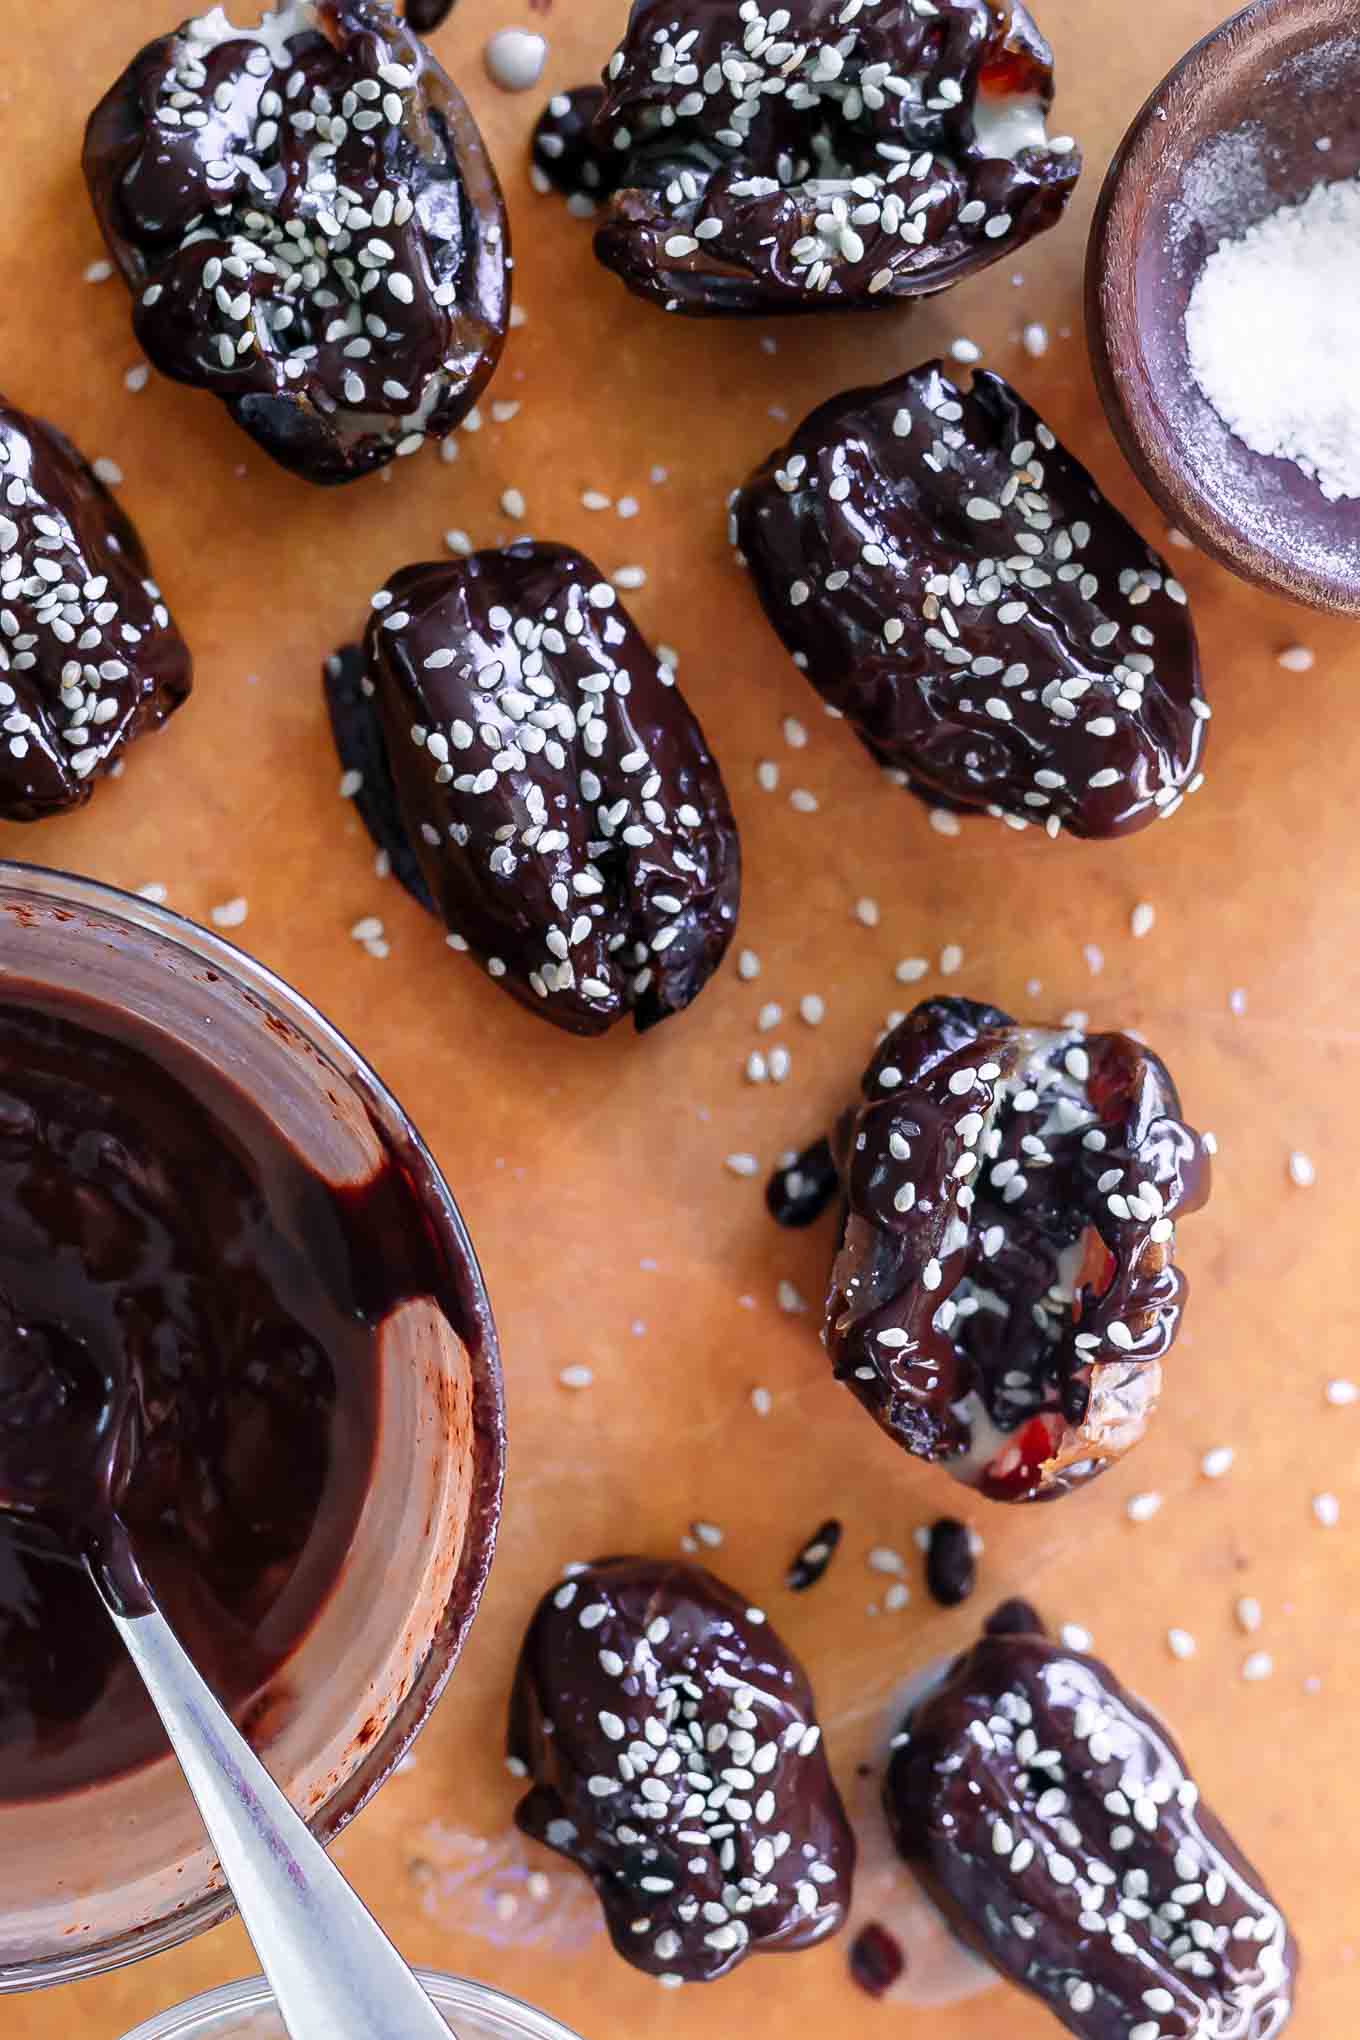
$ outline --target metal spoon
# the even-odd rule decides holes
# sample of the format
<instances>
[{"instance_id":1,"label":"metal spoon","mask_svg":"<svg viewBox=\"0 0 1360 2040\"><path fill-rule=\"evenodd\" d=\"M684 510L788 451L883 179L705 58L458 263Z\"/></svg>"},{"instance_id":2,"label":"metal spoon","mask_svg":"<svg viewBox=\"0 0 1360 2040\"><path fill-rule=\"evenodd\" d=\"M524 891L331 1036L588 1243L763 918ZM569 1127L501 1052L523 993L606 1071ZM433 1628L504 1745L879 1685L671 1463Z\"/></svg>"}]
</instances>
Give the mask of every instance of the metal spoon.
<instances>
[{"instance_id":1,"label":"metal spoon","mask_svg":"<svg viewBox=\"0 0 1360 2040\"><path fill-rule=\"evenodd\" d=\"M65 1522L58 1546L81 1559L151 1696L206 1826L291 2040L450 2040L449 2028L413 1974L246 1742L195 1667L146 1587L120 1520L103 1509L72 1519L67 1495L57 1513ZM47 1543L57 1527L30 1482L17 1494L0 1489L0 1520L7 1516Z\"/></svg>"}]
</instances>

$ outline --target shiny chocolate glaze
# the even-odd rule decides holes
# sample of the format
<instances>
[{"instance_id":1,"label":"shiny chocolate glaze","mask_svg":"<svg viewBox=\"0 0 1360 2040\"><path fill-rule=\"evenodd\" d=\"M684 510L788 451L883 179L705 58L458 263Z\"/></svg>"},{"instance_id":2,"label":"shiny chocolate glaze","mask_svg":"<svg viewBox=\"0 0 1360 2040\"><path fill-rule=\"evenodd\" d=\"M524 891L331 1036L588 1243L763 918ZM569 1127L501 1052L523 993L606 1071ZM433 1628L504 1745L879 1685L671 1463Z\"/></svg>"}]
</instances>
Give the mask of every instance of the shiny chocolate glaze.
<instances>
[{"instance_id":1,"label":"shiny chocolate glaze","mask_svg":"<svg viewBox=\"0 0 1360 2040\"><path fill-rule=\"evenodd\" d=\"M1011 825L1103 838L1170 816L1199 785L1207 719L1194 632L1180 584L1021 397L996 375L979 372L965 393L932 361L879 387L849 391L819 407L749 480L734 506L733 530L771 624L819 692L844 715L874 757L928 802L987 812Z\"/></svg>"},{"instance_id":2,"label":"shiny chocolate glaze","mask_svg":"<svg viewBox=\"0 0 1360 2040\"><path fill-rule=\"evenodd\" d=\"M599 148L617 152L621 187L596 235L596 255L634 291L669 310L691 314L792 312L881 307L947 286L1014 251L1060 218L1081 166L1070 138L1048 139L1044 123L1053 90L1051 53L1020 0L884 0L847 11L844 0L796 0L771 11L723 0L635 0L622 44L606 69L606 97L596 123Z\"/></svg>"},{"instance_id":3,"label":"shiny chocolate glaze","mask_svg":"<svg viewBox=\"0 0 1360 2040\"><path fill-rule=\"evenodd\" d=\"M349 685L349 716L369 703L379 758L369 791L385 829L394 808L454 948L471 951L491 975L531 1010L570 1032L595 1035L631 1013L640 1032L690 1004L717 967L734 931L740 887L739 839L721 776L669 667L652 652L595 565L569 548L527 541L459 561L407 567L374 596L357 703L342 660L327 676L333 703ZM347 762L359 756L351 722Z\"/></svg>"},{"instance_id":4,"label":"shiny chocolate glaze","mask_svg":"<svg viewBox=\"0 0 1360 2040\"><path fill-rule=\"evenodd\" d=\"M967 1939L1005 1975L1036 1994L1080 2040L1273 2040L1293 2010L1298 1958L1287 1924L1255 1870L1200 1797L1171 1735L1099 1662L1036 1636L991 1635L958 1660L946 1681L923 1698L905 1723L885 1781L885 1808L899 1848Z\"/></svg>"},{"instance_id":5,"label":"shiny chocolate glaze","mask_svg":"<svg viewBox=\"0 0 1360 2040\"><path fill-rule=\"evenodd\" d=\"M567 198L590 202L592 207L609 198L617 188L625 161L618 152L600 142L596 121L605 96L602 86L586 85L553 95L535 125L532 142L532 160L535 167L555 190Z\"/></svg>"},{"instance_id":6,"label":"shiny chocolate glaze","mask_svg":"<svg viewBox=\"0 0 1360 2040\"><path fill-rule=\"evenodd\" d=\"M829 1142L823 1136L798 1155L792 1164L777 1167L766 1184L766 1206L777 1223L789 1229L802 1229L816 1222L836 1198L840 1185L839 1175Z\"/></svg>"},{"instance_id":7,"label":"shiny chocolate glaze","mask_svg":"<svg viewBox=\"0 0 1360 2040\"><path fill-rule=\"evenodd\" d=\"M84 152L85 175L105 240L135 296L134 327L142 348L164 374L212 392L269 454L306 480L328 484L352 480L447 433L470 408L498 362L509 319L508 238L503 200L481 138L461 95L420 40L379 0L291 0L251 30L233 28L219 7L142 49L90 118Z\"/></svg>"},{"instance_id":8,"label":"shiny chocolate glaze","mask_svg":"<svg viewBox=\"0 0 1360 2040\"><path fill-rule=\"evenodd\" d=\"M59 431L0 398L0 819L29 822L83 804L136 737L163 724L191 692L191 658L166 608L136 529L83 457Z\"/></svg>"},{"instance_id":9,"label":"shiny chocolate glaze","mask_svg":"<svg viewBox=\"0 0 1360 2040\"><path fill-rule=\"evenodd\" d=\"M141 1572L209 1682L237 1713L279 1674L327 1600L346 1555L371 1476L380 1404L379 1328L405 1298L434 1296L465 1317L403 1159L391 1154L366 1182L327 1183L242 1091L194 1052L110 1007L7 980L0 1010L0 1801L42 1797L78 1788L163 1754L168 1745L82 1566L87 1554L135 1607Z\"/></svg>"},{"instance_id":10,"label":"shiny chocolate glaze","mask_svg":"<svg viewBox=\"0 0 1360 2040\"><path fill-rule=\"evenodd\" d=\"M1161 1060L1127 1035L1021 1025L995 1008L957 997L924 1001L881 1042L834 1140L847 1202L840 1249L832 1271L825 1335L835 1371L896 1442L998 1501L1050 1499L1096 1476L1142 1437L1158 1399L1163 1359L1177 1332L1187 1284L1173 1262L1175 1220L1205 1203L1210 1167L1202 1139L1180 1120L1177 1092Z\"/></svg>"},{"instance_id":11,"label":"shiny chocolate glaze","mask_svg":"<svg viewBox=\"0 0 1360 2040\"><path fill-rule=\"evenodd\" d=\"M851 1893L856 1846L823 1751L808 1677L756 1609L705 1571L675 1562L623 1556L582 1567L544 1598L527 1632L511 1702L508 1745L511 1762L533 1781L516 1814L521 1829L581 1866L599 1894L615 1949L638 1968L664 1979L699 1983L726 1975L749 1955L812 1947L843 1926Z\"/></svg>"},{"instance_id":12,"label":"shiny chocolate glaze","mask_svg":"<svg viewBox=\"0 0 1360 2040\"><path fill-rule=\"evenodd\" d=\"M431 33L440 27L452 12L456 0L406 0L404 14L408 26L418 34L425 35Z\"/></svg>"}]
</instances>

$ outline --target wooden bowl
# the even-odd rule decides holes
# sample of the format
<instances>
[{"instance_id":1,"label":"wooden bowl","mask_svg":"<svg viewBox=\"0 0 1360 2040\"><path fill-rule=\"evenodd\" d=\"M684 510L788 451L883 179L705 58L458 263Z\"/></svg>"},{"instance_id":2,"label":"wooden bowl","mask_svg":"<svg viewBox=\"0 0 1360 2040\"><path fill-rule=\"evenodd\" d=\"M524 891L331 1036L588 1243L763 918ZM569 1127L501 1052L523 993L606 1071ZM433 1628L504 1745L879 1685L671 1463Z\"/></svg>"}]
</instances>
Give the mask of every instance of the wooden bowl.
<instances>
[{"instance_id":1,"label":"wooden bowl","mask_svg":"<svg viewBox=\"0 0 1360 2040\"><path fill-rule=\"evenodd\" d=\"M1293 462L1256 454L1232 434L1201 393L1190 368L1184 329L1185 308L1208 254L1283 204L1298 202L1319 182L1352 178L1360 171L1360 0L1258 0L1196 45L1167 76L1137 116L1112 162L1096 211L1086 262L1087 326L1096 377L1111 424L1131 464L1174 523L1198 545L1245 579L1320 608L1360 615L1360 498L1331 502Z\"/></svg>"}]
</instances>

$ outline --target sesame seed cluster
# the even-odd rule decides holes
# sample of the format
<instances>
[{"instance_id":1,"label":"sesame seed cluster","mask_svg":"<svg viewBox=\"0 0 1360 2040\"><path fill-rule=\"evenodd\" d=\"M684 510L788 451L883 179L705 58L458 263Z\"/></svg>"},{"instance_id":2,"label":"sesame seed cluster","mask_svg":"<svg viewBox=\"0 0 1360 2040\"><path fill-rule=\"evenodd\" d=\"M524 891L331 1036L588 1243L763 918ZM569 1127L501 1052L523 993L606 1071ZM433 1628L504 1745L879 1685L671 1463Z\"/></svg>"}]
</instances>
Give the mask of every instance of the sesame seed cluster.
<instances>
[{"instance_id":1,"label":"sesame seed cluster","mask_svg":"<svg viewBox=\"0 0 1360 2040\"><path fill-rule=\"evenodd\" d=\"M507 226L500 190L472 117L455 87L418 39L376 0L296 0L251 30L234 28L218 7L144 49L91 116L85 147L86 176L105 237L135 296L134 327L147 356L166 374L217 394L242 426L280 463L316 483L349 481L446 434L470 408L498 361L508 322Z\"/></svg>"},{"instance_id":2,"label":"sesame seed cluster","mask_svg":"<svg viewBox=\"0 0 1360 2040\"><path fill-rule=\"evenodd\" d=\"M1099 1661L1033 1635L984 1636L911 1713L898 1739L885 1783L885 1806L900 1847L954 1918L962 1915L1001 1971L1042 1998L1065 2025L1088 2040L1272 2040L1288 2019L1296 1951L1283 1917L1256 1873L1201 1798L1171 1737Z\"/></svg>"},{"instance_id":3,"label":"sesame seed cluster","mask_svg":"<svg viewBox=\"0 0 1360 2040\"><path fill-rule=\"evenodd\" d=\"M510 1767L533 1782L516 1815L524 1831L581 1865L597 1888L615 1946L631 1963L667 1983L712 1981L753 1953L810 1947L841 1927L848 1904L856 1847L827 1764L807 1676L755 1608L703 1570L677 1563L622 1557L577 1568L542 1601L525 1640L512 1701L509 1738Z\"/></svg>"},{"instance_id":4,"label":"sesame seed cluster","mask_svg":"<svg viewBox=\"0 0 1360 2040\"><path fill-rule=\"evenodd\" d=\"M83 804L136 736L163 723L191 691L191 659L165 605L136 532L87 462L58 431L0 399L0 817L29 822Z\"/></svg>"},{"instance_id":5,"label":"sesame seed cluster","mask_svg":"<svg viewBox=\"0 0 1360 2040\"><path fill-rule=\"evenodd\" d=\"M1174 1264L1175 1220L1208 1197L1209 1165L1201 1139L1180 1120L1176 1090L1161 1060L1126 1035L1019 1026L1008 1014L964 999L939 997L922 1003L881 1042L863 1080L861 1102L844 1117L834 1138L848 1212L827 1303L826 1338L835 1370L890 1436L915 1455L936 1461L992 1499L1016 1502L1050 1497L1094 1478L1141 1438L1160 1392L1162 1361L1178 1329L1187 1284Z\"/></svg>"},{"instance_id":6,"label":"sesame seed cluster","mask_svg":"<svg viewBox=\"0 0 1360 2040\"><path fill-rule=\"evenodd\" d=\"M965 394L932 362L875 389L852 390L819 407L745 485L733 505L733 529L770 622L820 693L844 714L875 758L928 801L988 813L1012 828L1105 837L1171 817L1199 786L1207 720L1195 637L1182 587L1037 415L999 376L979 371Z\"/></svg>"},{"instance_id":7,"label":"sesame seed cluster","mask_svg":"<svg viewBox=\"0 0 1360 2040\"><path fill-rule=\"evenodd\" d=\"M736 829L721 776L670 669L652 652L597 567L569 548L526 541L451 563L405 568L376 593L365 643L366 685L404 829L453 948L472 951L492 977L541 1016L574 1033L599 1034L630 1013L640 1031L690 1004L719 964L735 926L741 876Z\"/></svg>"},{"instance_id":8,"label":"sesame seed cluster","mask_svg":"<svg viewBox=\"0 0 1360 2040\"><path fill-rule=\"evenodd\" d=\"M673 0L636 0L622 44L606 67L606 97L594 124L600 153L616 151L618 193L596 236L596 255L635 291L671 311L698 314L878 306L946 286L1011 252L1060 218L1081 163L1070 137L1048 138L1044 119L1052 97L1052 54L1019 0L801 0L766 11L754 0L702 0L678 10Z\"/></svg>"}]
</instances>

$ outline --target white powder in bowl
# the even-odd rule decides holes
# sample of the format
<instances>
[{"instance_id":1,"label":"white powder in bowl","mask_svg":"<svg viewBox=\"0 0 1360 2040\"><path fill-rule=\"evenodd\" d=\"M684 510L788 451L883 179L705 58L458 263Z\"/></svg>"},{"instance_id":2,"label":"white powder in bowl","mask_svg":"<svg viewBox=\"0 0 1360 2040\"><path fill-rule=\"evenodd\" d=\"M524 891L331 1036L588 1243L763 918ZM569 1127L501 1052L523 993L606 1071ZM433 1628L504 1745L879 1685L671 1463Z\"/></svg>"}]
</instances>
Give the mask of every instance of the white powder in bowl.
<instances>
[{"instance_id":1,"label":"white powder in bowl","mask_svg":"<svg viewBox=\"0 0 1360 2040\"><path fill-rule=\"evenodd\" d=\"M1279 208L1238 237L1223 239L1205 263L1187 305L1185 326L1190 365L1204 396L1235 435L1256 453L1293 460L1329 500L1360 497L1360 178L1316 186L1302 203Z\"/></svg>"}]
</instances>

